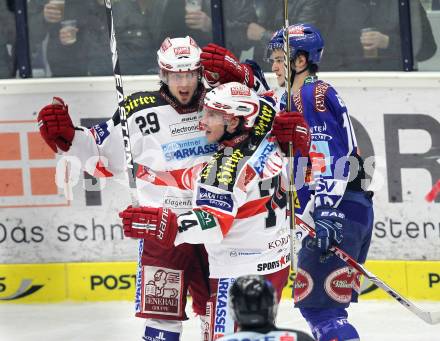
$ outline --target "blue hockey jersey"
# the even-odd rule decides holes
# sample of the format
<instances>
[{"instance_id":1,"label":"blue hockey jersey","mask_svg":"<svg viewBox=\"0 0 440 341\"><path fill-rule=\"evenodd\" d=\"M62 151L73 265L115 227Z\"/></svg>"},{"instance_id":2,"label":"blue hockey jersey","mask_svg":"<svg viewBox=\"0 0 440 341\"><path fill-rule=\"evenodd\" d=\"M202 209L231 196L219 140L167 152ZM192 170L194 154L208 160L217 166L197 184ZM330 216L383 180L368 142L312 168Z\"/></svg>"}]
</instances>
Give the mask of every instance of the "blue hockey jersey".
<instances>
[{"instance_id":1,"label":"blue hockey jersey","mask_svg":"<svg viewBox=\"0 0 440 341\"><path fill-rule=\"evenodd\" d=\"M332 86L314 77L308 77L299 91L292 96L291 109L302 113L310 128L312 141L309 155L309 159L295 157L295 182L300 202L300 213L310 199L310 195L314 194L314 208L325 205L336 208L339 204L346 189L348 180L357 175L350 173L349 161L354 161L357 153L357 144L352 125L345 104ZM285 93L281 99L280 108L285 109L287 96Z\"/></svg>"}]
</instances>

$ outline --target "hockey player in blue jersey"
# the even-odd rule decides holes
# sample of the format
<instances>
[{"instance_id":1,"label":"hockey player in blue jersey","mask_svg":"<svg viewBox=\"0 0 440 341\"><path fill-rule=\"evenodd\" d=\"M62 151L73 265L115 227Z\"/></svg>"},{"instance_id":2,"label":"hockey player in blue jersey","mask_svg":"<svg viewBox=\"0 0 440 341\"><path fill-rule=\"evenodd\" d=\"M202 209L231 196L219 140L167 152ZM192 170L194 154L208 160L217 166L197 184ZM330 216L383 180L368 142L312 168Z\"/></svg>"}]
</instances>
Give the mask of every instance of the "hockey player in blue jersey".
<instances>
[{"instance_id":1,"label":"hockey player in blue jersey","mask_svg":"<svg viewBox=\"0 0 440 341\"><path fill-rule=\"evenodd\" d=\"M229 303L231 314L239 327L239 331L233 334L227 335L217 340L220 341L313 341L312 337L301 331L291 329L279 328L275 326L275 321L277 310L277 301L275 291L270 281L261 275L248 275L238 277L231 287L229 293Z\"/></svg>"},{"instance_id":2,"label":"hockey player in blue jersey","mask_svg":"<svg viewBox=\"0 0 440 341\"><path fill-rule=\"evenodd\" d=\"M324 41L318 29L308 23L289 26L290 59L292 96L292 111L297 111L303 114L311 130L312 141L308 161L295 160L296 178L295 184L298 185L298 175L304 174L304 185L297 188L299 205L294 212L316 229L316 238L305 237L302 241L302 247L298 256L298 272L295 283L294 296L295 305L307 321L317 341L355 341L360 339L356 330L347 320L347 308L351 302L356 302L360 284L360 275L337 257L332 256L328 252L331 246L337 245L360 263L365 262L371 239L373 220L372 193L362 188L362 181L365 177L362 160L358 154L358 148L352 125L345 104L332 86L318 79L316 75L324 47ZM235 77L250 86L260 87L266 83L258 66L254 63L239 64L230 52L220 47L211 44L205 48L201 56L205 71L205 76L219 83ZM276 75L279 86L284 88L283 47L283 28L273 36L268 45L268 51L272 65L272 70ZM274 122L272 133L276 136L281 145L283 140L287 141L295 132L289 118L280 115ZM285 107L286 97L285 91L280 91L280 107Z\"/></svg>"}]
</instances>

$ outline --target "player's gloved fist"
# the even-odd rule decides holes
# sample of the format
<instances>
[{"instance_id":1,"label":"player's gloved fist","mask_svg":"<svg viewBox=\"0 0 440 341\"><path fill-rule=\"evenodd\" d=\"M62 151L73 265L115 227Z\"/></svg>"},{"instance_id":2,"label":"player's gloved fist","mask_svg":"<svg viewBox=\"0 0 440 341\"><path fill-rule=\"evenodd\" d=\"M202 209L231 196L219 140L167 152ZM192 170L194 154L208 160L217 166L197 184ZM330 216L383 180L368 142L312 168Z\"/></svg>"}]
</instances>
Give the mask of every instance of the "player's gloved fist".
<instances>
[{"instance_id":1,"label":"player's gloved fist","mask_svg":"<svg viewBox=\"0 0 440 341\"><path fill-rule=\"evenodd\" d=\"M316 237L315 235L316 246L321 250L323 254L327 253L332 246L338 245L342 242L343 238L343 228L346 223L345 214L342 212L336 209L328 207L320 207L315 209L313 213L313 220L314 218Z\"/></svg>"},{"instance_id":2,"label":"player's gloved fist","mask_svg":"<svg viewBox=\"0 0 440 341\"><path fill-rule=\"evenodd\" d=\"M297 112L289 112L283 111L278 113L275 117L272 129L272 135L276 137L281 148L286 155L288 154L289 142L292 142L294 150L293 151L295 155L298 150L302 156L308 156L311 140L309 127L301 113Z\"/></svg>"},{"instance_id":3,"label":"player's gloved fist","mask_svg":"<svg viewBox=\"0 0 440 341\"><path fill-rule=\"evenodd\" d=\"M54 97L52 104L50 104L41 109L38 115L38 124L41 136L54 152L57 153L58 148L63 151L68 151L72 143L73 137L74 139L75 130L68 112L68 107L60 97Z\"/></svg>"},{"instance_id":4,"label":"player's gloved fist","mask_svg":"<svg viewBox=\"0 0 440 341\"><path fill-rule=\"evenodd\" d=\"M204 70L204 77L211 86L217 86L217 85L235 81L246 85L251 88L254 86L254 77L252 69L249 65L240 63L233 53L226 49L216 44L211 43L202 48L202 52L200 57Z\"/></svg>"},{"instance_id":5,"label":"player's gloved fist","mask_svg":"<svg viewBox=\"0 0 440 341\"><path fill-rule=\"evenodd\" d=\"M122 219L124 234L127 237L141 239L147 239L158 243L165 248L169 248L173 246L177 231L177 215L167 208L141 207L136 207L128 206L125 210L119 213L119 217Z\"/></svg>"}]
</instances>

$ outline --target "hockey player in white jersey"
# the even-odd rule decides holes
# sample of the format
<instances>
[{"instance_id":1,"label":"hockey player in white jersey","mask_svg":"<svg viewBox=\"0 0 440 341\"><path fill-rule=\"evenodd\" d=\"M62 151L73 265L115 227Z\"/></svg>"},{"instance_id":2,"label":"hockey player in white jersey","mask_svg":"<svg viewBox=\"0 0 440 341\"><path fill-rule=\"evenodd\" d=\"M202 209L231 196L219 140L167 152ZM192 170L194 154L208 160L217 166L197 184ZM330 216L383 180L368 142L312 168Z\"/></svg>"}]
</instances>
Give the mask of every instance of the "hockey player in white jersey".
<instances>
[{"instance_id":1,"label":"hockey player in white jersey","mask_svg":"<svg viewBox=\"0 0 440 341\"><path fill-rule=\"evenodd\" d=\"M229 308L233 317L239 328L239 332L222 337L217 340L226 341L315 341L312 337L301 331L276 327L275 322L277 311L277 301L275 291L271 283L260 275L248 275L237 278L230 288L229 299Z\"/></svg>"},{"instance_id":2,"label":"hockey player in white jersey","mask_svg":"<svg viewBox=\"0 0 440 341\"><path fill-rule=\"evenodd\" d=\"M209 143L220 142L219 149L203 167L199 169L197 179L194 183L193 209L177 216L172 212L150 207L128 208L120 214L126 235L138 235L162 244L175 238L175 245L204 243L209 257L211 298L208 302L206 328L211 341L234 331L234 322L228 310L228 291L236 277L245 274L262 274L268 279L276 290L278 300L287 281L290 263L289 233L286 210L286 193L287 183L285 159L275 138L269 134L276 114L273 98L260 96L244 85L235 82L222 85L208 93L205 98L201 123ZM305 152L309 148L310 138L307 126L303 119L301 133L293 142L295 147Z\"/></svg>"},{"instance_id":3,"label":"hockey player in white jersey","mask_svg":"<svg viewBox=\"0 0 440 341\"><path fill-rule=\"evenodd\" d=\"M207 160L216 150L218 144L209 142L198 128L199 120L198 108L206 92L202 83L200 59L200 49L191 37L165 39L157 53L160 70L161 87L158 91L134 93L126 98L125 103L134 163L137 164L136 184L140 204L160 208L161 212L171 212L182 213L188 210L193 192L185 185L185 177L193 165ZM136 316L146 319L143 340L178 341L183 327L181 321L187 319L185 312L187 289L191 292L193 300L193 311L203 317L209 294L207 271L207 258L203 246L184 244L168 249L150 241L141 239L139 261L136 285ZM125 174L126 166L120 120L118 112L109 120L89 129L73 125L66 105L59 98L56 103L48 105L40 111L38 118L41 135L51 148L79 158L86 171L93 175L109 176ZM87 162L93 158L98 161L93 163Z\"/></svg>"}]
</instances>

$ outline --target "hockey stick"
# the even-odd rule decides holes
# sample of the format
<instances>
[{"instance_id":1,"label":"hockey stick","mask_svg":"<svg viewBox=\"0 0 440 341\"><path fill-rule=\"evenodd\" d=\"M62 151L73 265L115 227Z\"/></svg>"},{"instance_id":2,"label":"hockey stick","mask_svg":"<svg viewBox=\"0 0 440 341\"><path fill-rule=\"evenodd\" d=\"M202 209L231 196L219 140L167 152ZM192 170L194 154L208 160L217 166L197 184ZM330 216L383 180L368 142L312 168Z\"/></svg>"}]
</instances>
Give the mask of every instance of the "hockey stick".
<instances>
[{"instance_id":1,"label":"hockey stick","mask_svg":"<svg viewBox=\"0 0 440 341\"><path fill-rule=\"evenodd\" d=\"M124 97L122 79L120 70L116 39L115 35L114 24L111 0L105 0L110 45L112 56L113 73L115 79L118 102L118 108L122 133L124 143L125 155L130 191L131 202L133 207L138 207L139 203L136 188L136 179L134 171L133 155L132 157L130 138L128 124L126 113L124 106Z\"/></svg>"},{"instance_id":2,"label":"hockey stick","mask_svg":"<svg viewBox=\"0 0 440 341\"><path fill-rule=\"evenodd\" d=\"M289 221L290 225L291 260L291 269L296 274L296 268L295 263L297 251L296 240L294 233L295 227L295 203L294 196L296 192L294 185L294 175L293 152L293 146L292 142L289 142L288 159L289 186L288 195L289 199L288 201L289 205L290 217ZM286 106L286 111L291 111L291 88L290 84L291 80L290 57L289 34L288 5L288 0L284 0L284 33L283 37L284 43L284 59L285 81L285 85L287 93Z\"/></svg>"},{"instance_id":3,"label":"hockey stick","mask_svg":"<svg viewBox=\"0 0 440 341\"><path fill-rule=\"evenodd\" d=\"M388 294L421 319L429 324L436 324L440 323L440 312L432 312L424 311L407 299L401 295L376 276L359 263L343 250L336 246L331 246L330 251L346 263L355 269L376 285L382 289ZM314 237L315 235L315 230L298 217L296 215L296 225L308 233L309 236Z\"/></svg>"}]
</instances>

